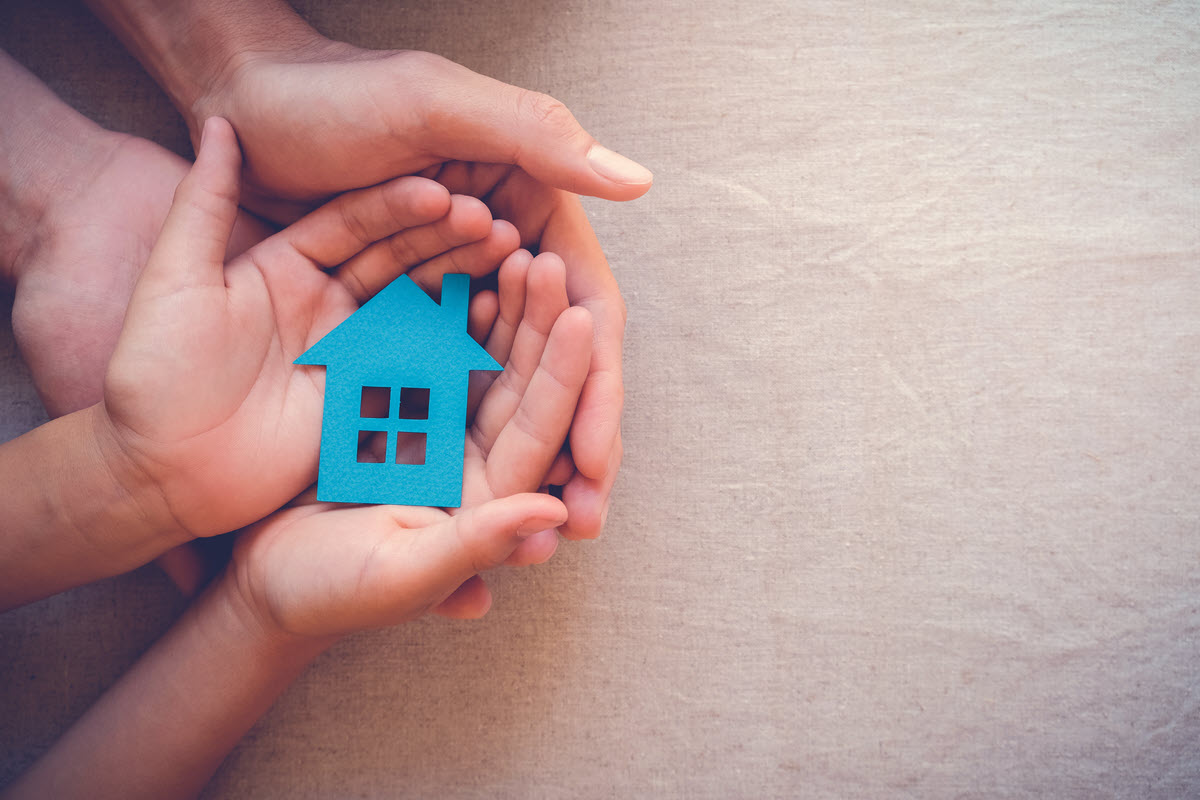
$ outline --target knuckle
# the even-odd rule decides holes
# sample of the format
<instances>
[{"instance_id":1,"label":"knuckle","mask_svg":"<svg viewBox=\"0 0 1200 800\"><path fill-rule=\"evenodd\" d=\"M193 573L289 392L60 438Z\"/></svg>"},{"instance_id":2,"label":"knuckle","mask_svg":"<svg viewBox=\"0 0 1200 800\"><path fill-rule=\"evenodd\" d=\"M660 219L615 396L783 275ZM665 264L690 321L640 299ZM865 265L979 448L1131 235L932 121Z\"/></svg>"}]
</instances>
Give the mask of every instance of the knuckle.
<instances>
[{"instance_id":1,"label":"knuckle","mask_svg":"<svg viewBox=\"0 0 1200 800\"><path fill-rule=\"evenodd\" d=\"M521 90L518 94L518 112L523 116L528 116L553 135L563 139L570 139L577 135L581 130L573 115L563 103L546 94L529 90Z\"/></svg>"}]
</instances>

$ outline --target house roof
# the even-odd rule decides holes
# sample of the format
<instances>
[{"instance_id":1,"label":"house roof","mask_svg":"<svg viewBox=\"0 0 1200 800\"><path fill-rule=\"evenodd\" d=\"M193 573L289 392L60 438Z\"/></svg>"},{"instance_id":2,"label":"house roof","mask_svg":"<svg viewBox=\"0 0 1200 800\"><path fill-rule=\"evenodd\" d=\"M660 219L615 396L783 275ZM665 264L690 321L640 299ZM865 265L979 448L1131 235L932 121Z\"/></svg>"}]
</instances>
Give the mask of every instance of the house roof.
<instances>
[{"instance_id":1,"label":"house roof","mask_svg":"<svg viewBox=\"0 0 1200 800\"><path fill-rule=\"evenodd\" d=\"M443 277L441 304L436 303L406 275L401 275L296 359L295 364L325 365L364 374L420 377L425 373L446 375L447 370L499 370L503 368L467 333L467 309L469 298L469 275L449 274Z\"/></svg>"}]
</instances>

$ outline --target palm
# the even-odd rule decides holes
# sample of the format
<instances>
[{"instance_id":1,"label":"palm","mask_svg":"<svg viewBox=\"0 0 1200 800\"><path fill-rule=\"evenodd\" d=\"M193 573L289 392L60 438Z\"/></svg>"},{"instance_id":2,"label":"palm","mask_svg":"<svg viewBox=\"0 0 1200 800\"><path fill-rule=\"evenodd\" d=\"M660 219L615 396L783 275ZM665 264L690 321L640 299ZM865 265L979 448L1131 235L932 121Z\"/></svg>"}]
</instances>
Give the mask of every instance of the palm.
<instances>
[{"instance_id":1,"label":"palm","mask_svg":"<svg viewBox=\"0 0 1200 800\"><path fill-rule=\"evenodd\" d=\"M323 381L320 375L294 367L290 362L303 351L309 336L327 331L357 307L346 288L284 242L269 240L226 266L226 285L193 288L158 299L153 307L140 307L133 326L122 339L110 373L105 399L111 417L121 426L139 462L157 465L168 484L163 488L181 525L196 535L224 532L271 512L312 481L319 442ZM126 363L136 375L124 373Z\"/></svg>"},{"instance_id":2,"label":"palm","mask_svg":"<svg viewBox=\"0 0 1200 800\"><path fill-rule=\"evenodd\" d=\"M565 438L590 359L591 321L585 310L567 308L562 261L549 254L534 260L524 251L511 256L500 269L500 314L487 343L488 352L506 364L504 374L486 389L466 435L462 508L454 509L385 506L352 508L316 504L287 509L249 530L239 542L233 559L238 581L263 615L289 632L316 635L397 623L413 618L451 598L440 610L472 616L486 608L486 591L470 574L503 562L527 563L548 557L546 543L528 530L520 545L503 536L479 532L478 516L504 507L526 509L524 521L542 511L541 527L552 529L562 521L547 514L559 506L551 497L527 494L543 484ZM459 570L417 569L447 547L459 565ZM378 440L365 446L385 446Z\"/></svg>"},{"instance_id":3,"label":"palm","mask_svg":"<svg viewBox=\"0 0 1200 800\"><path fill-rule=\"evenodd\" d=\"M153 481L175 521L191 536L216 534L243 526L280 506L314 479L318 454L323 382L321 370L294 367L293 360L397 274L410 269L419 276L453 264L475 274L494 268L496 257L487 242L505 243L485 218L483 233L470 211L487 214L477 201L462 197L467 211L439 185L421 178L403 178L341 197L225 265L225 240L236 213L238 146L228 125L216 120L209 125L214 137L206 160L204 149L183 185L135 291L105 383L105 403L119 445L141 473ZM457 242L472 244L445 252Z\"/></svg>"},{"instance_id":4,"label":"palm","mask_svg":"<svg viewBox=\"0 0 1200 800\"><path fill-rule=\"evenodd\" d=\"M464 162L443 162L420 173L445 185L451 191L484 198L494 216L511 222L519 232L523 247L556 253L567 263L566 292L571 301L591 311L595 327L592 361L570 434L571 456L578 472L564 488L564 498L573 515L562 533L569 538L596 537L603 526L605 510L621 458L620 416L623 399L621 354L626 315L619 289L577 197L542 183L518 167Z\"/></svg>"}]
</instances>

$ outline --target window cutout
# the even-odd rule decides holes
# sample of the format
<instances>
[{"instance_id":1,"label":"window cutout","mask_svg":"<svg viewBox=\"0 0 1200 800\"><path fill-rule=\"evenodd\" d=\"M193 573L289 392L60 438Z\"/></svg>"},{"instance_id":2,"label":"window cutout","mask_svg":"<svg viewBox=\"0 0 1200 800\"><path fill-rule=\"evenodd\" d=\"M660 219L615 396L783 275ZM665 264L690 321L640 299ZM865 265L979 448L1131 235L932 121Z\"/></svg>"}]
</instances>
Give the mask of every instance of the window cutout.
<instances>
[{"instance_id":1,"label":"window cutout","mask_svg":"<svg viewBox=\"0 0 1200 800\"><path fill-rule=\"evenodd\" d=\"M387 418L389 414L391 398L391 390L386 387L370 387L364 386L361 393L360 408L360 418Z\"/></svg>"},{"instance_id":2,"label":"window cutout","mask_svg":"<svg viewBox=\"0 0 1200 800\"><path fill-rule=\"evenodd\" d=\"M359 431L356 443L362 442L362 446L357 451L357 463L374 463L383 464L386 456L385 449L387 443L386 437L375 435L377 432L367 431Z\"/></svg>"},{"instance_id":3,"label":"window cutout","mask_svg":"<svg viewBox=\"0 0 1200 800\"><path fill-rule=\"evenodd\" d=\"M428 419L428 415L430 392L429 388L417 388L405 387L400 389L400 399L398 411L398 419Z\"/></svg>"},{"instance_id":4,"label":"window cutout","mask_svg":"<svg viewBox=\"0 0 1200 800\"><path fill-rule=\"evenodd\" d=\"M410 433L402 432L398 434L396 453L396 464L421 465L425 464L427 435L423 433Z\"/></svg>"}]
</instances>

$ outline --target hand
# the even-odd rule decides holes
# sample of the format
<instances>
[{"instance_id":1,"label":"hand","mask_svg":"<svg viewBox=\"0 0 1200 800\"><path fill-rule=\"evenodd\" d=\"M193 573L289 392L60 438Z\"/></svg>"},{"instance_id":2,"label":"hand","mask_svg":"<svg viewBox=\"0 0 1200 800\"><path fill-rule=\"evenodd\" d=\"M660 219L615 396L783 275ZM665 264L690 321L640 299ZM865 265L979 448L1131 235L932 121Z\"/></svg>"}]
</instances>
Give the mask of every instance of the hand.
<instances>
[{"instance_id":1,"label":"hand","mask_svg":"<svg viewBox=\"0 0 1200 800\"><path fill-rule=\"evenodd\" d=\"M577 470L563 488L563 498L570 511L569 522L560 532L569 540L598 537L605 523L611 492L623 454L619 422L623 406L622 345L627 312L614 278L577 197L539 182L519 168L496 165L451 162L423 171L423 175L438 180L451 191L485 198L494 216L515 224L523 246L560 255L567 264L566 285L569 301L590 310L594 324L594 342L589 373L570 434L570 455Z\"/></svg>"},{"instance_id":2,"label":"hand","mask_svg":"<svg viewBox=\"0 0 1200 800\"><path fill-rule=\"evenodd\" d=\"M446 510L395 506L340 507L317 503L285 509L247 530L238 541L229 572L217 591L235 592L240 607L248 609L259 628L274 635L320 637L404 622L431 610L454 617L478 617L491 607L490 593L476 574L499 565L541 563L553 554L557 539L554 529L566 520L567 509L553 496L530 494L565 466L557 459L587 373L591 344L591 320L587 310L567 307L562 261L548 253L535 259L523 251L508 258L500 271L500 309L486 347L493 356L506 363L504 373L488 382L466 436L462 508ZM385 449L383 436L363 446Z\"/></svg>"},{"instance_id":3,"label":"hand","mask_svg":"<svg viewBox=\"0 0 1200 800\"><path fill-rule=\"evenodd\" d=\"M516 164L546 185L614 200L630 200L649 190L653 176L648 170L594 142L563 104L545 95L499 82L435 55L417 51L373 51L313 35L307 41L278 50L265 50L233 56L205 92L185 109L194 140L207 116L226 117L237 131L245 158L246 204L281 219L294 218L297 210L340 191L367 186L450 160Z\"/></svg>"},{"instance_id":4,"label":"hand","mask_svg":"<svg viewBox=\"0 0 1200 800\"><path fill-rule=\"evenodd\" d=\"M516 224L525 246L558 252L568 264L570 300L592 310L596 323L592 370L571 437L571 454L580 472L563 491L573 520L562 533L572 538L595 537L600 531L621 456L619 425L622 404L621 351L625 313L616 283L573 191L621 201L638 197L650 188L651 173L597 145L563 106L549 97L491 80L429 53L364 50L321 37L284 3L237 0L214 7L188 2L136 3L129 0L87 0L138 56L183 112L195 139L206 116L230 118L247 152L248 206L278 220L290 220L317 198L421 170L455 172L455 161L474 165L476 190L462 190L487 201L494 215ZM452 175L438 177L452 187Z\"/></svg>"},{"instance_id":5,"label":"hand","mask_svg":"<svg viewBox=\"0 0 1200 800\"><path fill-rule=\"evenodd\" d=\"M233 132L223 119L209 122L196 164L184 180L135 291L105 380L104 405L108 423L101 441L132 484L158 498L154 510L174 523L186 539L237 529L280 506L315 478L324 373L295 367L292 361L398 273L408 269L417 283L437 285L444 271L488 272L515 243L515 233L504 223L495 223L486 239L444 253L465 228L454 208L482 213L482 205L470 198L453 199L443 187L421 178L403 178L341 197L225 265L227 240L237 212L239 153Z\"/></svg>"},{"instance_id":6,"label":"hand","mask_svg":"<svg viewBox=\"0 0 1200 800\"><path fill-rule=\"evenodd\" d=\"M626 314L617 284L574 191L616 200L634 199L648 190L653 177L647 170L597 145L562 104L546 96L503 84L429 53L371 51L313 36L282 51L263 49L231 58L205 94L191 104L191 130L196 131L207 113L227 116L238 132L246 154L246 178L256 194L250 205L286 220L314 198L419 171L444 183L451 191L483 198L495 217L515 224L524 246L559 254L568 265L568 297L591 311L596 322L593 362L569 444L578 471L562 494L572 514L563 535L576 539L600 535L622 452L619 426L623 402L621 351Z\"/></svg>"}]
</instances>

